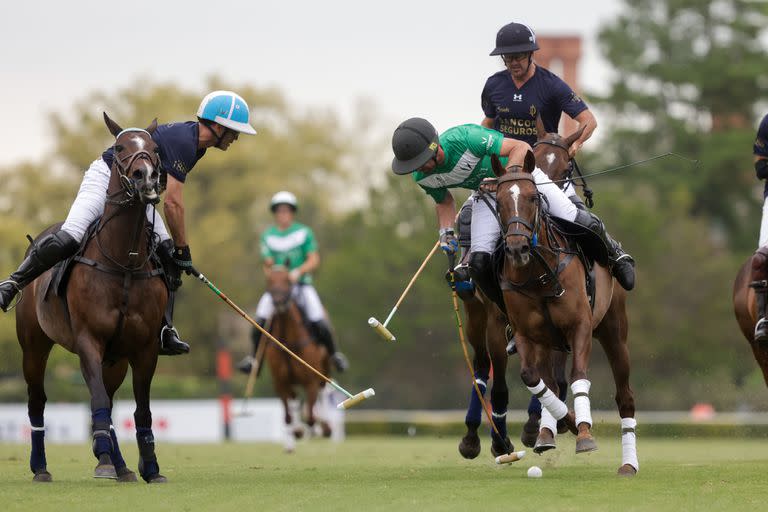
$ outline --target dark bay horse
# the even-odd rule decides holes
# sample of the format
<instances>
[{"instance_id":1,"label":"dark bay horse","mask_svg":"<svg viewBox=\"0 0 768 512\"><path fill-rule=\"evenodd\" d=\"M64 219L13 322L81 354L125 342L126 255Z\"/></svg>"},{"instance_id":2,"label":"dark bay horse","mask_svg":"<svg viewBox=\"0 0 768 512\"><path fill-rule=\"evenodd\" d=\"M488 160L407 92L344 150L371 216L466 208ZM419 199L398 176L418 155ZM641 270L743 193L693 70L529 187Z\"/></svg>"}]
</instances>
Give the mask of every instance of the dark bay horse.
<instances>
[{"instance_id":1,"label":"dark bay horse","mask_svg":"<svg viewBox=\"0 0 768 512\"><path fill-rule=\"evenodd\" d=\"M472 291L460 292L466 315L466 330L467 338L474 351L473 365L475 381L481 393L485 395L492 368L493 374L493 384L491 388L491 399L492 417L495 427L491 432L491 452L494 457L511 452L515 449L507 435L506 417L508 402L508 388L506 382L506 373L507 361L505 329L506 323L504 316L497 306L480 291L478 286ZM470 392L470 401L465 420L467 431L459 445L459 452L464 458L473 459L479 455L481 447L478 431L482 421L483 414L482 405L473 386Z\"/></svg>"},{"instance_id":2,"label":"dark bay horse","mask_svg":"<svg viewBox=\"0 0 768 512\"><path fill-rule=\"evenodd\" d=\"M601 342L612 368L617 392L616 397L622 424L622 464L618 472L622 475L635 475L638 468L635 439L634 400L629 381L629 358L627 343L626 293L614 281L607 268L601 265L595 265L595 300L592 308L586 290L586 269L580 258L575 255L571 242L554 226L554 222L544 211L543 201L531 172L535 159L530 153L524 168L514 167L512 171L504 170L497 157L492 159L494 172L498 178L497 205L501 221L505 252L501 283L508 315L515 326L517 346L521 361L521 378L533 395L537 396L543 404L541 426L534 450L539 453L555 447L556 420L563 419L577 436L576 452L581 453L595 450L597 446L591 434L592 419L588 394L591 384L586 378L593 335ZM558 397L551 355L554 349L562 348L565 343L573 349L573 359L570 377L574 400L575 415Z\"/></svg>"},{"instance_id":3,"label":"dark bay horse","mask_svg":"<svg viewBox=\"0 0 768 512\"><path fill-rule=\"evenodd\" d=\"M736 318L741 331L744 336L749 343L753 352L755 358L763 374L767 386L768 384L768 344L761 344L754 341L755 332L755 328L757 320L755 290L749 286L751 279L751 269L753 257L751 256L741 267L734 282L733 291L733 302Z\"/></svg>"},{"instance_id":4,"label":"dark bay horse","mask_svg":"<svg viewBox=\"0 0 768 512\"><path fill-rule=\"evenodd\" d=\"M289 452L293 451L295 443L293 438L302 436L304 430L298 425L301 417L296 388L303 388L305 397L306 424L312 429L318 420L323 434L326 438L332 433L326 419L316 417L315 405L321 392L325 389L325 382L278 347L266 339L262 339L261 343L268 343L264 356L269 366L274 389L284 406L286 431L284 448ZM276 338L281 341L292 351L297 354L310 365L325 375L330 377L330 359L325 348L314 341L306 327L299 308L294 299L293 290L295 285L290 282L288 266L274 265L269 271L267 277L267 292L271 296L275 311L271 320L270 332Z\"/></svg>"},{"instance_id":5,"label":"dark bay horse","mask_svg":"<svg viewBox=\"0 0 768 512\"><path fill-rule=\"evenodd\" d=\"M104 113L106 125L115 137L115 158L108 187L104 213L94 234L86 241L85 250L73 266L65 296L57 296L53 288L46 294L54 271L47 271L27 287L25 299L20 302L16 310L17 335L23 352L23 370L28 389L28 410L32 428L32 445L30 465L35 481L50 481L44 446L44 409L45 405L44 374L48 357L54 343L79 356L81 370L91 396L93 452L98 460L94 477L136 482L136 476L127 466L121 454L111 419L112 400L115 392L124 380L129 364L132 369L140 474L148 482L164 482L155 454L150 405L150 387L157 361L161 322L167 299L167 291L160 272L151 261L151 246L146 227L146 207L158 201L159 160L158 149L150 136L157 126L156 120L145 130L133 128L123 130ZM42 235L59 230L57 224L46 230Z\"/></svg>"}]
</instances>

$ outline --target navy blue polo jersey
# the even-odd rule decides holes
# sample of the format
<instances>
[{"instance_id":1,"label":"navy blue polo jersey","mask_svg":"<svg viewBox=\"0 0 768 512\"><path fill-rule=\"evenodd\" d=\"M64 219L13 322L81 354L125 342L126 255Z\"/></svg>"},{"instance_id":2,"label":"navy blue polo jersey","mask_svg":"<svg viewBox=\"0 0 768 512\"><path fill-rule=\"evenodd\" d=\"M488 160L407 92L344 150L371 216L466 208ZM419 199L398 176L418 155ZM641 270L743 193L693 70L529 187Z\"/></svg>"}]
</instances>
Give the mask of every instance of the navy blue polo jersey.
<instances>
[{"instance_id":1,"label":"navy blue polo jersey","mask_svg":"<svg viewBox=\"0 0 768 512\"><path fill-rule=\"evenodd\" d=\"M205 153L206 149L198 149L199 131L198 121L182 122L159 125L151 136L159 148L162 170L181 182L185 182L186 176ZM102 155L102 159L111 168L113 161L113 148L109 147Z\"/></svg>"},{"instance_id":2,"label":"navy blue polo jersey","mask_svg":"<svg viewBox=\"0 0 768 512\"><path fill-rule=\"evenodd\" d=\"M561 114L564 112L573 118L588 108L585 102L559 77L541 66L537 66L533 75L520 89L516 86L508 70L504 69L489 77L482 92L481 99L482 108L486 116L494 120L493 128L503 133L505 137L524 141L532 145L536 140L536 115L540 115L547 132L557 132Z\"/></svg>"},{"instance_id":3,"label":"navy blue polo jersey","mask_svg":"<svg viewBox=\"0 0 768 512\"><path fill-rule=\"evenodd\" d=\"M753 153L755 156L768 158L768 113L762 120L759 126L753 148ZM768 180L766 180L766 184L764 190L764 197L768 197Z\"/></svg>"}]
</instances>

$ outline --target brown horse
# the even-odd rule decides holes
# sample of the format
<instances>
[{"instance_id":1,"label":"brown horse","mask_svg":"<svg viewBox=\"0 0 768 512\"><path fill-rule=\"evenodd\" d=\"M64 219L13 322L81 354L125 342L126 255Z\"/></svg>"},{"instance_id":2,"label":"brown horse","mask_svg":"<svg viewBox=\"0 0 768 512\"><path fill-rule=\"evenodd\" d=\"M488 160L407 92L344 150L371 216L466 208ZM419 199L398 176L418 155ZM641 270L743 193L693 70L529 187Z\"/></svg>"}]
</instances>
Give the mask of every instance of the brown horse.
<instances>
[{"instance_id":1,"label":"brown horse","mask_svg":"<svg viewBox=\"0 0 768 512\"><path fill-rule=\"evenodd\" d=\"M98 460L94 477L136 482L136 477L123 460L111 421L112 398L124 379L128 366L132 368L134 397L137 405L134 415L140 456L139 471L146 482L164 482L155 454L150 405L150 387L157 361L161 322L167 299L167 291L160 272L151 262L152 249L146 227L146 206L158 202L159 155L151 136L157 125L156 120L145 130L135 129L123 130L104 113L105 123L115 138L115 157L108 188L104 213L95 232L85 243L84 253L76 258L64 297L57 296L53 288L46 294L54 271L47 271L27 287L25 300L20 301L16 311L17 334L23 353L23 370L28 389L28 410L32 428L32 447L30 465L35 481L51 481L45 456L43 418L45 405L44 374L48 357L54 344L58 344L79 357L81 369L91 396L93 452ZM59 230L57 225L46 230L42 235Z\"/></svg>"},{"instance_id":2,"label":"brown horse","mask_svg":"<svg viewBox=\"0 0 768 512\"><path fill-rule=\"evenodd\" d=\"M271 323L270 331L273 336L284 343L290 350L297 354L310 365L325 375L330 377L330 360L326 348L314 342L304 322L299 308L294 299L294 285L290 280L288 268L282 265L273 265L269 271L267 277L267 291L272 299L275 310ZM312 429L317 421L315 409L315 405L321 392L325 387L325 382L278 347L265 340L261 341L269 343L264 356L269 366L274 389L284 406L286 431L285 444L286 451L294 451L294 437L301 437L303 431L299 426L300 417L296 391L297 386L303 388L305 395L306 423ZM320 418L320 426L323 434L326 438L331 435L330 427L324 419Z\"/></svg>"},{"instance_id":3,"label":"brown horse","mask_svg":"<svg viewBox=\"0 0 768 512\"><path fill-rule=\"evenodd\" d=\"M505 378L506 374L507 360L505 331L506 321L503 314L496 305L481 292L477 286L475 290L460 290L459 294L463 301L467 320L466 325L467 338L474 351L473 365L475 382L484 396L492 367L493 373L493 385L491 389L491 399L492 417L495 427L491 432L491 453L495 456L512 452L514 448L507 435L506 416L508 401L508 389ZM472 385L468 410L465 419L467 430L459 445L459 452L464 458L473 459L479 455L481 448L480 439L477 432L483 417L482 405Z\"/></svg>"},{"instance_id":4,"label":"brown horse","mask_svg":"<svg viewBox=\"0 0 768 512\"><path fill-rule=\"evenodd\" d=\"M736 318L742 333L750 345L757 362L762 371L767 386L768 384L768 344L762 344L754 341L755 332L755 328L757 320L755 290L749 286L751 279L751 269L754 256L751 256L741 267L734 282L733 293L733 302Z\"/></svg>"},{"instance_id":5,"label":"brown horse","mask_svg":"<svg viewBox=\"0 0 768 512\"><path fill-rule=\"evenodd\" d=\"M511 173L504 169L497 158L493 158L494 172L498 178L497 205L502 227L505 254L501 282L508 315L516 329L516 339L521 362L521 378L533 395L540 399L543 406L541 428L533 451L539 453L555 447L556 420L564 419L573 432L578 434L576 453L594 451L597 447L590 431L592 423L588 393L591 385L587 378L587 370L593 336L599 339L610 361L617 389L616 399L622 421L623 462L618 474L634 475L638 468L635 443L634 399L629 383L629 357L627 347L627 320L625 306L626 294L614 281L608 270L600 264L595 267L595 300L592 308L586 292L586 270L571 241L564 236L544 210L543 201L531 173L534 163L534 156L530 153L524 168L516 167ZM570 377L574 400L575 416L557 396L558 390L552 363L552 350L566 347L573 348L573 359Z\"/></svg>"}]
</instances>

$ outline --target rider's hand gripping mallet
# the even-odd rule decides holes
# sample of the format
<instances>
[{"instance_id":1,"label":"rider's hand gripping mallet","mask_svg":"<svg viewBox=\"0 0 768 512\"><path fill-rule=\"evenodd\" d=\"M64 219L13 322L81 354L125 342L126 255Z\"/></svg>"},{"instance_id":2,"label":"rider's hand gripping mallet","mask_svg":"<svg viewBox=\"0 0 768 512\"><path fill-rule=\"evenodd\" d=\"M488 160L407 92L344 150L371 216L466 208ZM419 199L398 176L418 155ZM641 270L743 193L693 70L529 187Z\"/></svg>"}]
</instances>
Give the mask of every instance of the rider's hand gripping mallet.
<instances>
[{"instance_id":1,"label":"rider's hand gripping mallet","mask_svg":"<svg viewBox=\"0 0 768 512\"><path fill-rule=\"evenodd\" d=\"M336 406L340 409L348 409L370 397L374 396L375 392L373 388L369 388L363 391L353 395L342 387L337 383L320 372L309 364L274 337L254 320L222 292L209 280L201 273L192 267L187 272L196 277L234 310L260 331L265 336L293 358L343 394L348 398Z\"/></svg>"},{"instance_id":2,"label":"rider's hand gripping mallet","mask_svg":"<svg viewBox=\"0 0 768 512\"><path fill-rule=\"evenodd\" d=\"M389 314L384 323L380 323L376 318L372 317L369 318L368 323L381 337L387 341L396 341L396 337L387 329L387 326L393 317L395 313L416 279L439 247L439 241L438 241L427 256L408 284L404 291Z\"/></svg>"}]
</instances>

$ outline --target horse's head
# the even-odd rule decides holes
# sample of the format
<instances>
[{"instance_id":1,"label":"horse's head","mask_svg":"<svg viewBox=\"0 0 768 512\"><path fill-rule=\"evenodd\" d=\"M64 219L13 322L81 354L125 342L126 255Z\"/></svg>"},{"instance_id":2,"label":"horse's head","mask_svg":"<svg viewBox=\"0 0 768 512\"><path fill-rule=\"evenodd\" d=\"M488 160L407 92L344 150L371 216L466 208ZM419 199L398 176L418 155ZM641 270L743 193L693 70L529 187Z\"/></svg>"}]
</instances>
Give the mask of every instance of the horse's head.
<instances>
[{"instance_id":1,"label":"horse's head","mask_svg":"<svg viewBox=\"0 0 768 512\"><path fill-rule=\"evenodd\" d=\"M584 126L566 138L556 133L547 133L540 116L536 117L537 140L533 145L533 150L537 166L553 180L561 180L569 177L572 171L572 164L569 154L569 150L571 146L582 134L585 128Z\"/></svg>"},{"instance_id":2,"label":"horse's head","mask_svg":"<svg viewBox=\"0 0 768 512\"><path fill-rule=\"evenodd\" d=\"M531 261L531 252L537 243L537 234L541 217L541 198L533 177L531 173L534 167L533 155L529 150L523 166L513 166L510 171L504 168L496 155L492 155L492 167L498 179L498 183L496 195L497 207L502 226L506 226L504 234L505 251L511 264L516 267L523 267Z\"/></svg>"},{"instance_id":3,"label":"horse's head","mask_svg":"<svg viewBox=\"0 0 768 512\"><path fill-rule=\"evenodd\" d=\"M159 147L153 140L151 135L157 127L156 118L146 129L134 128L123 129L104 112L104 120L109 130L116 138L114 145L114 168L118 171L121 184L126 194L130 199L137 198L144 204L156 204L159 200L159 178L160 166Z\"/></svg>"},{"instance_id":4,"label":"horse's head","mask_svg":"<svg viewBox=\"0 0 768 512\"><path fill-rule=\"evenodd\" d=\"M267 276L267 292L271 296L275 308L278 313L283 313L288 310L290 304L293 286L289 276L289 269L287 264L274 264L271 268Z\"/></svg>"}]
</instances>

